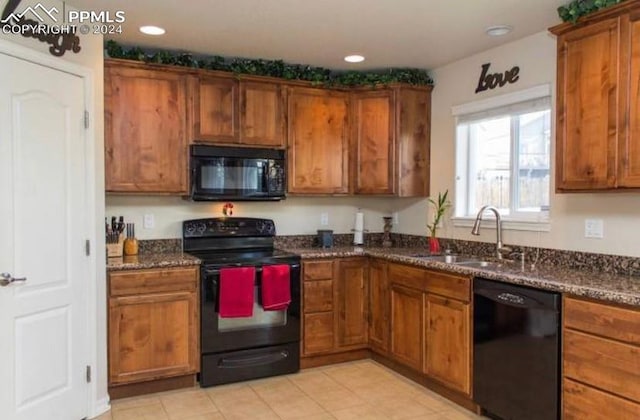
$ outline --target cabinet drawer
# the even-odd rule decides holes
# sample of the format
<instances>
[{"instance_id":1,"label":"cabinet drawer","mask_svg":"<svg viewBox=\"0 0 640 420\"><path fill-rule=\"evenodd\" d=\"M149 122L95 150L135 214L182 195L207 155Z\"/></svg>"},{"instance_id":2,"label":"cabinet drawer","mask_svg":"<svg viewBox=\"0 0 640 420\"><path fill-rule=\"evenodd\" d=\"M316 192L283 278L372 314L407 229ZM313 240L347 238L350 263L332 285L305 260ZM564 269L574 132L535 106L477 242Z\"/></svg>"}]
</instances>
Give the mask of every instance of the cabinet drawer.
<instances>
[{"instance_id":1,"label":"cabinet drawer","mask_svg":"<svg viewBox=\"0 0 640 420\"><path fill-rule=\"evenodd\" d=\"M192 291L197 289L198 275L198 267L184 268L150 269L149 270L131 271L113 272L109 274L109 296L119 296L143 294L160 293L176 291Z\"/></svg>"},{"instance_id":2,"label":"cabinet drawer","mask_svg":"<svg viewBox=\"0 0 640 420\"><path fill-rule=\"evenodd\" d=\"M460 300L466 302L470 301L470 279L468 278L436 271L426 271L426 286L428 292Z\"/></svg>"},{"instance_id":3,"label":"cabinet drawer","mask_svg":"<svg viewBox=\"0 0 640 420\"><path fill-rule=\"evenodd\" d=\"M564 323L565 327L583 331L626 342L640 345L640 311L611 305L598 303L568 297L564 299Z\"/></svg>"},{"instance_id":4,"label":"cabinet drawer","mask_svg":"<svg viewBox=\"0 0 640 420\"><path fill-rule=\"evenodd\" d=\"M333 310L333 280L320 280L318 281L308 281L303 283L304 300L303 301L303 309L304 313L329 311Z\"/></svg>"},{"instance_id":5,"label":"cabinet drawer","mask_svg":"<svg viewBox=\"0 0 640 420\"><path fill-rule=\"evenodd\" d=\"M394 283L415 289L423 291L426 289L425 276L425 270L404 265L390 264L388 270L388 275L390 283Z\"/></svg>"},{"instance_id":6,"label":"cabinet drawer","mask_svg":"<svg viewBox=\"0 0 640 420\"><path fill-rule=\"evenodd\" d=\"M640 402L640 374L640 347L635 346L570 330L564 330L564 360L563 367L565 376L616 394L635 401Z\"/></svg>"},{"instance_id":7,"label":"cabinet drawer","mask_svg":"<svg viewBox=\"0 0 640 420\"><path fill-rule=\"evenodd\" d=\"M599 419L603 420L618 419L635 419L640 418L640 405L613 395L567 379L563 380L563 418L566 420Z\"/></svg>"},{"instance_id":8,"label":"cabinet drawer","mask_svg":"<svg viewBox=\"0 0 640 420\"><path fill-rule=\"evenodd\" d=\"M333 350L334 344L334 317L333 312L325 312L321 313L308 314L304 315L303 353L306 355L325 352Z\"/></svg>"},{"instance_id":9,"label":"cabinet drawer","mask_svg":"<svg viewBox=\"0 0 640 420\"><path fill-rule=\"evenodd\" d=\"M333 278L333 260L327 260L325 261L311 261L303 263L303 274L304 280L328 280Z\"/></svg>"}]
</instances>

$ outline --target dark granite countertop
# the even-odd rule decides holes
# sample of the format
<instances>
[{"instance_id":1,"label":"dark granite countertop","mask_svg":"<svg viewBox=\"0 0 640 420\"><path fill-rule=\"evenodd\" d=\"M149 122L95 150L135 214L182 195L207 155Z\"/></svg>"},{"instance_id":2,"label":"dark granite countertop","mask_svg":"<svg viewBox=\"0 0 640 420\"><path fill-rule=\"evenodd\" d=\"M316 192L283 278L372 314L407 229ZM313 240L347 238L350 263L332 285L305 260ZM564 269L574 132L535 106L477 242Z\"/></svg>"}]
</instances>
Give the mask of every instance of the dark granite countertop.
<instances>
[{"instance_id":1,"label":"dark granite countertop","mask_svg":"<svg viewBox=\"0 0 640 420\"><path fill-rule=\"evenodd\" d=\"M421 267L436 269L506 282L606 301L636 306L640 306L640 277L636 276L607 273L585 270L579 270L553 265L538 265L532 270L530 264L526 264L524 272L520 263L504 262L486 267L472 267L461 265L457 265L417 258L411 256L418 254L425 255L429 253L423 248L374 248L352 247L336 247L328 249L316 248L286 248L287 251L299 254L304 259L370 256Z\"/></svg>"},{"instance_id":2,"label":"dark granite countertop","mask_svg":"<svg viewBox=\"0 0 640 420\"><path fill-rule=\"evenodd\" d=\"M185 253L179 252L173 253L158 253L142 254L135 256L129 256L110 258L107 259L107 271L114 271L161 268L182 267L198 265L201 263L200 259Z\"/></svg>"}]
</instances>

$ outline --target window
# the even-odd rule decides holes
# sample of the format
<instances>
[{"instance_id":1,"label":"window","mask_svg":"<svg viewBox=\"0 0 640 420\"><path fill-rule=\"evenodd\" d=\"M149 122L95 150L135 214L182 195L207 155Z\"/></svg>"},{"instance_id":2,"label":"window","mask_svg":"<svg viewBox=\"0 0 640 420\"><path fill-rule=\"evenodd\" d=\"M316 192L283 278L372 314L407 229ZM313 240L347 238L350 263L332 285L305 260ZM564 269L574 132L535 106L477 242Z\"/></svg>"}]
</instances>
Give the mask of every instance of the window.
<instances>
[{"instance_id":1,"label":"window","mask_svg":"<svg viewBox=\"0 0 640 420\"><path fill-rule=\"evenodd\" d=\"M456 136L456 217L475 217L481 206L489 204L497 207L508 220L530 221L545 218L549 207L550 181L551 103L548 88L537 93L546 92L546 96L531 98L506 104L504 100L488 100L480 111L476 105L471 107L475 112L459 113L457 117ZM493 101L501 104L492 108L486 108ZM517 100L518 94L511 94L510 99Z\"/></svg>"}]
</instances>

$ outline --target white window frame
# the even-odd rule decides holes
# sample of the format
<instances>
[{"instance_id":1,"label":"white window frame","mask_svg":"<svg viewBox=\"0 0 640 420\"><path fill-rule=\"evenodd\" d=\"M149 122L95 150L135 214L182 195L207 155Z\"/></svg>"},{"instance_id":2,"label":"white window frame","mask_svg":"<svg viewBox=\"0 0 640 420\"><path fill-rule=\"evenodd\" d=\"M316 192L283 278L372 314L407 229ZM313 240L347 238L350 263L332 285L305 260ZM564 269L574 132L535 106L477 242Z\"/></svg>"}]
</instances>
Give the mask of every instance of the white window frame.
<instances>
[{"instance_id":1,"label":"white window frame","mask_svg":"<svg viewBox=\"0 0 640 420\"><path fill-rule=\"evenodd\" d=\"M467 194L468 177L471 170L467 167L470 160L468 156L468 144L461 144L458 140L460 134L457 130L462 129L458 123L460 117L489 111L494 109L506 107L519 103L547 97L552 97L550 84L546 84L515 92L501 95L452 107L452 115L456 118L455 131L456 138L455 155L456 166L455 193L455 213L451 220L455 227L472 227L475 220L475 215L469 215L469 206ZM521 212L503 216L503 229L531 231L550 231L550 220L548 210L539 212ZM511 168L511 175L515 171L518 164L517 153L518 147L512 147L511 152L512 163ZM512 197L517 197L517 182L512 182L510 186ZM554 104L551 100L551 128L553 137L554 117ZM518 128L512 118L511 129L512 136L517 133ZM493 214L489 212L483 215L483 220L493 219ZM468 162L463 169L458 166L462 160ZM489 227L496 224L487 223L485 226ZM515 139L517 145L518 139L516 135Z\"/></svg>"}]
</instances>

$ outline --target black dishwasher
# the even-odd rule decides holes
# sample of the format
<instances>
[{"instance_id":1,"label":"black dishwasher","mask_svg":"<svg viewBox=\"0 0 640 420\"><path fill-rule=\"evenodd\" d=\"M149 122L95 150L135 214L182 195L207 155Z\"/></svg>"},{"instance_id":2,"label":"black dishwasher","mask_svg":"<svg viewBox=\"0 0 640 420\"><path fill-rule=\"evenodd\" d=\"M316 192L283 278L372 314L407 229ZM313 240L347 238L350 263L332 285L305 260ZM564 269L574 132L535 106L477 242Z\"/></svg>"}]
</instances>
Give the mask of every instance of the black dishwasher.
<instances>
[{"instance_id":1,"label":"black dishwasher","mask_svg":"<svg viewBox=\"0 0 640 420\"><path fill-rule=\"evenodd\" d=\"M508 420L559 420L560 370L560 338L559 334L561 298L559 294L483 279L475 278L474 283L474 309L473 390L474 400L488 416Z\"/></svg>"}]
</instances>

